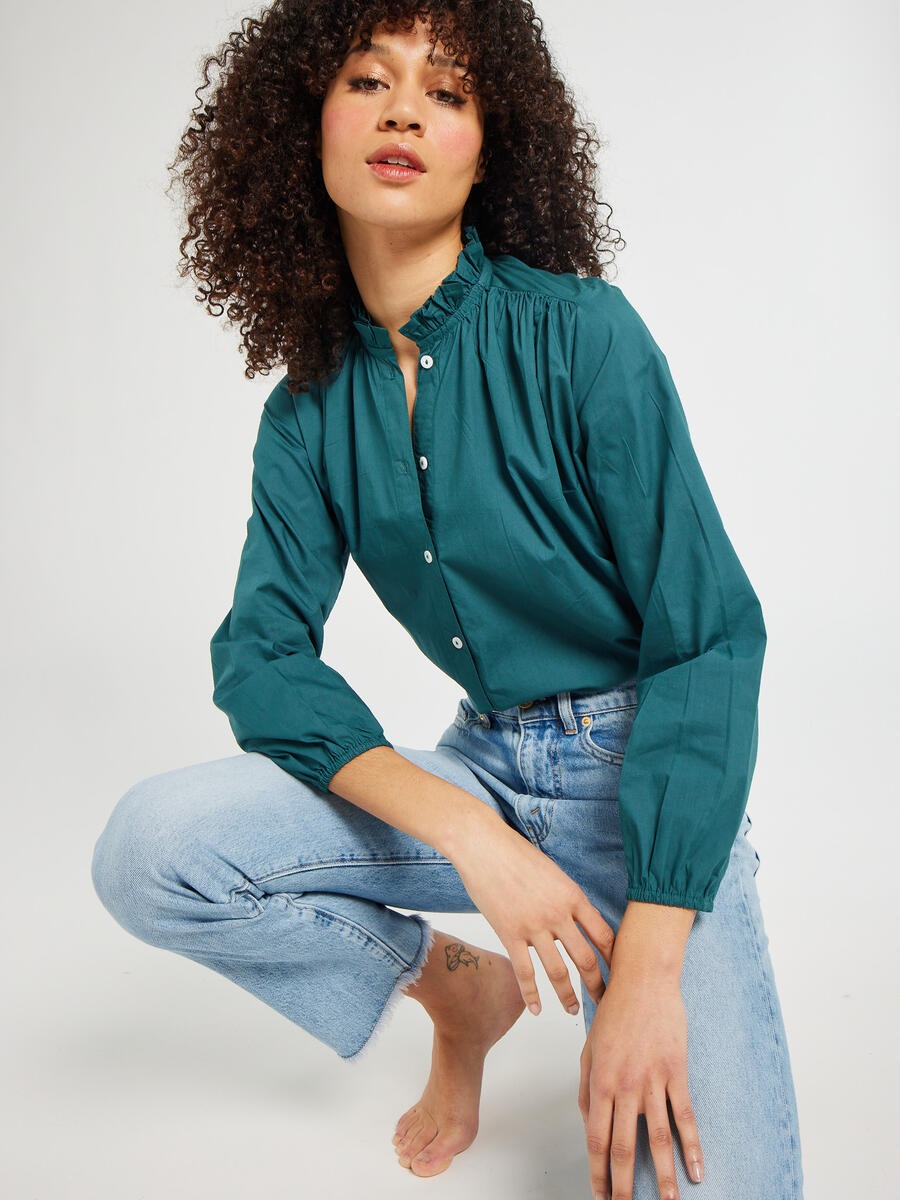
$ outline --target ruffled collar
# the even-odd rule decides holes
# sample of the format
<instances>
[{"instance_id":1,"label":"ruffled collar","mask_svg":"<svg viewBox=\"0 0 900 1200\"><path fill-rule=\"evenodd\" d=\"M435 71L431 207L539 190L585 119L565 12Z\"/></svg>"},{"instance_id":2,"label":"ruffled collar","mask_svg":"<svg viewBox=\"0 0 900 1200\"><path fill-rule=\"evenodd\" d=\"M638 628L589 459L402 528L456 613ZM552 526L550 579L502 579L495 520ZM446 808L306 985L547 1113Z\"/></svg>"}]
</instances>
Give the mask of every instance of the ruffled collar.
<instances>
[{"instance_id":1,"label":"ruffled collar","mask_svg":"<svg viewBox=\"0 0 900 1200\"><path fill-rule=\"evenodd\" d=\"M421 347L434 345L445 331L476 303L490 274L491 267L474 224L468 224L462 228L463 247L458 256L454 270L444 278L429 298L414 311L399 331ZM393 351L388 330L375 324L357 295L351 302L354 325L364 345L373 352Z\"/></svg>"}]
</instances>

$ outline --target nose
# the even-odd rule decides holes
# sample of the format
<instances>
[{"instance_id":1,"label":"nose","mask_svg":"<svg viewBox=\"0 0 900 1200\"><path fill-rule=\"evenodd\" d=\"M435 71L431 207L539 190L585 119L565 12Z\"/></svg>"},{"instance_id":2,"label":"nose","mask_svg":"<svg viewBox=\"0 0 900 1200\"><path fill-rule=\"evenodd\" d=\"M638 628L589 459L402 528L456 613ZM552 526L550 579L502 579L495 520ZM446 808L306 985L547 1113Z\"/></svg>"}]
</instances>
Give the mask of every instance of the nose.
<instances>
[{"instance_id":1,"label":"nose","mask_svg":"<svg viewBox=\"0 0 900 1200\"><path fill-rule=\"evenodd\" d=\"M404 128L419 129L421 125L417 122L411 121L404 122L404 121L392 118L388 118L384 122L385 125L392 128L399 126Z\"/></svg>"},{"instance_id":2,"label":"nose","mask_svg":"<svg viewBox=\"0 0 900 1200\"><path fill-rule=\"evenodd\" d=\"M414 96L414 92L399 85L391 89L390 93L386 94L384 106L382 110L382 125L392 128L400 128L421 129L423 115L418 106L423 102L421 96Z\"/></svg>"}]
</instances>

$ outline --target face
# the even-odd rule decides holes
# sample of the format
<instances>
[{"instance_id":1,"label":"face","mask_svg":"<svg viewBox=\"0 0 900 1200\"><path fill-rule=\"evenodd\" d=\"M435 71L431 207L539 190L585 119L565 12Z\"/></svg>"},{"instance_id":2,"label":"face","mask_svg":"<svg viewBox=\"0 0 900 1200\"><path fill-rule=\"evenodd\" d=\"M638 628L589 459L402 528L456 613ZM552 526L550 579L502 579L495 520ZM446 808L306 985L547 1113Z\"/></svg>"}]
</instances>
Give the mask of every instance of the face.
<instances>
[{"instance_id":1,"label":"face","mask_svg":"<svg viewBox=\"0 0 900 1200\"><path fill-rule=\"evenodd\" d=\"M342 226L349 219L390 229L440 226L460 217L473 185L482 179L483 110L479 99L462 89L463 67L440 61L444 46L436 44L433 65L425 59L431 49L427 27L419 22L411 33L373 29L371 50L351 50L328 88L323 103L317 149L321 161L325 187L336 206ZM412 150L425 170L412 172L391 166L372 166L370 161L379 149L392 142Z\"/></svg>"}]
</instances>

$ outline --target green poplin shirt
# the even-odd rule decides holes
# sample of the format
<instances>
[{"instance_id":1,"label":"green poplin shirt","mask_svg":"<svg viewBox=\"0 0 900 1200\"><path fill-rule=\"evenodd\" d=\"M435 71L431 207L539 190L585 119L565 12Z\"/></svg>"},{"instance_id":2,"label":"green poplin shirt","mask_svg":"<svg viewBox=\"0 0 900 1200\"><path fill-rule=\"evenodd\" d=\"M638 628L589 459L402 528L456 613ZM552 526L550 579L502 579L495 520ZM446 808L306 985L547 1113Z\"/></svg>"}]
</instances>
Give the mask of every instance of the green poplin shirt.
<instances>
[{"instance_id":1,"label":"green poplin shirt","mask_svg":"<svg viewBox=\"0 0 900 1200\"><path fill-rule=\"evenodd\" d=\"M373 712L343 677L322 660L323 632L351 555L377 594L430 660L459 684L478 711L504 708L566 689L603 689L636 679L638 706L621 770L619 799L630 899L710 911L743 817L756 758L758 694L767 637L760 604L729 539L697 459L667 360L621 290L602 278L547 272L510 255L486 256L474 225L466 225L457 266L399 330L420 349L412 438L403 377L386 329L375 324L357 300L341 365L326 382L292 397L283 376L264 403L253 456L252 505L231 608L211 639L215 704L226 713L239 746L268 756L292 775L325 791L338 768L372 746L392 746Z\"/></svg>"}]
</instances>

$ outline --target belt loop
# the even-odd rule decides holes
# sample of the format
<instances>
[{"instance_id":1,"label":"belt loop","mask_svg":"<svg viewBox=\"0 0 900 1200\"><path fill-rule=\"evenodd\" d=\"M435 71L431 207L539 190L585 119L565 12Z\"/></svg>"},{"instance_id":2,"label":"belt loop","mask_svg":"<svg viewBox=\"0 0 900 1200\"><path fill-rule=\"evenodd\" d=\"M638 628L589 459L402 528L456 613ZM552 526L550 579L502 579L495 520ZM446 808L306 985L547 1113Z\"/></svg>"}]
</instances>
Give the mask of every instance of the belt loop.
<instances>
[{"instance_id":1,"label":"belt loop","mask_svg":"<svg viewBox=\"0 0 900 1200\"><path fill-rule=\"evenodd\" d=\"M564 727L564 731L568 734L575 734L577 730L571 699L570 692L568 690L557 693L557 704L559 715Z\"/></svg>"}]
</instances>

